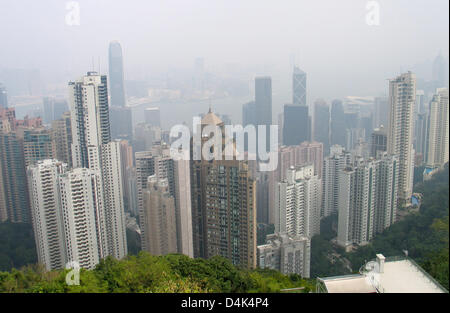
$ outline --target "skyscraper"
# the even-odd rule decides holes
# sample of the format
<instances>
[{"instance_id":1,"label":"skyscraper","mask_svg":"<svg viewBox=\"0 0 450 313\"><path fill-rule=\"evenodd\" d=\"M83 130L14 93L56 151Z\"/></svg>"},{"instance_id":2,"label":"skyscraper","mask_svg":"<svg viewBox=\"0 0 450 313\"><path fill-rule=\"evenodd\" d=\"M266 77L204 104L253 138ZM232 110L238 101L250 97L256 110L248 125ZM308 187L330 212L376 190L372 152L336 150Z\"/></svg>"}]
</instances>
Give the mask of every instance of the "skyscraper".
<instances>
[{"instance_id":1,"label":"skyscraper","mask_svg":"<svg viewBox=\"0 0 450 313\"><path fill-rule=\"evenodd\" d=\"M105 76L101 76L94 72L89 72L81 80L69 83L69 95L71 112L72 144L73 168L87 168L100 175L100 183L102 194L102 212L105 222L104 230L98 230L106 234L108 238L102 242L107 244L102 248L104 256L111 255L118 259L123 258L127 253L127 246L125 228L125 221L123 197L120 146L119 141L111 141L109 115L107 80Z\"/></svg>"},{"instance_id":2,"label":"skyscraper","mask_svg":"<svg viewBox=\"0 0 450 313\"><path fill-rule=\"evenodd\" d=\"M328 104L323 100L317 100L314 105L315 105L314 110L314 129L313 136L315 141L323 143L324 154L327 155L329 154L330 140L330 110Z\"/></svg>"},{"instance_id":3,"label":"skyscraper","mask_svg":"<svg viewBox=\"0 0 450 313\"><path fill-rule=\"evenodd\" d=\"M144 109L144 113L145 123L157 127L161 127L161 124L160 111L159 107L152 107Z\"/></svg>"},{"instance_id":4,"label":"skyscraper","mask_svg":"<svg viewBox=\"0 0 450 313\"><path fill-rule=\"evenodd\" d=\"M307 74L299 68L298 67L294 67L293 76L293 98L292 102L294 105L298 105L305 106L307 105L306 92L307 94L306 84Z\"/></svg>"},{"instance_id":5,"label":"skyscraper","mask_svg":"<svg viewBox=\"0 0 450 313\"><path fill-rule=\"evenodd\" d=\"M323 200L321 216L324 217L331 215L333 212L337 212L339 207L338 198L338 192L340 183L339 178L340 178L339 173L350 164L351 160L351 155L349 152L345 151L343 147L337 145L331 146L330 156L324 158L324 162L322 175L323 187Z\"/></svg>"},{"instance_id":6,"label":"skyscraper","mask_svg":"<svg viewBox=\"0 0 450 313\"><path fill-rule=\"evenodd\" d=\"M143 224L146 228L142 240L146 242L145 249L153 255L163 255L177 252L177 236L176 229L175 206L175 198L170 194L168 179L159 179L154 175L148 177L147 187L143 192L143 213L144 220Z\"/></svg>"},{"instance_id":7,"label":"skyscraper","mask_svg":"<svg viewBox=\"0 0 450 313\"><path fill-rule=\"evenodd\" d=\"M55 157L55 145L52 139L52 133L51 129L43 128L32 128L18 127L17 133L23 146L25 167L27 167L32 164L40 160L51 159Z\"/></svg>"},{"instance_id":8,"label":"skyscraper","mask_svg":"<svg viewBox=\"0 0 450 313\"><path fill-rule=\"evenodd\" d=\"M303 106L286 104L284 107L283 139L283 144L287 146L299 145L301 143L305 141L311 141L311 123L309 115L307 106Z\"/></svg>"},{"instance_id":9,"label":"skyscraper","mask_svg":"<svg viewBox=\"0 0 450 313\"><path fill-rule=\"evenodd\" d=\"M333 100L331 110L331 145L339 145L343 147L346 145L346 130L347 126L345 116L343 104L341 100Z\"/></svg>"},{"instance_id":10,"label":"skyscraper","mask_svg":"<svg viewBox=\"0 0 450 313\"><path fill-rule=\"evenodd\" d=\"M399 200L404 203L409 203L411 199L413 183L414 157L413 141L414 129L414 114L416 90L416 78L415 74L409 72L390 80L389 87L389 103L390 107L389 116L388 141L388 154L399 156L399 167L398 192Z\"/></svg>"},{"instance_id":11,"label":"skyscraper","mask_svg":"<svg viewBox=\"0 0 450 313\"><path fill-rule=\"evenodd\" d=\"M419 157L420 163L415 163L416 166L420 166L425 159L427 151L426 145L427 145L428 118L428 113L418 113L415 123L415 142L414 147L416 154L416 161Z\"/></svg>"},{"instance_id":12,"label":"skyscraper","mask_svg":"<svg viewBox=\"0 0 450 313\"><path fill-rule=\"evenodd\" d=\"M320 213L322 192L321 179L316 175L314 175L314 170L313 165L308 165L304 166L292 167L286 172L286 179L278 183L276 188L275 205L276 214L275 215L275 231L288 234L290 236L304 236L310 238L320 233Z\"/></svg>"},{"instance_id":13,"label":"skyscraper","mask_svg":"<svg viewBox=\"0 0 450 313\"><path fill-rule=\"evenodd\" d=\"M0 109L4 109L8 108L7 92L5 87L0 83Z\"/></svg>"},{"instance_id":14,"label":"skyscraper","mask_svg":"<svg viewBox=\"0 0 450 313\"><path fill-rule=\"evenodd\" d=\"M66 253L64 237L64 229L59 186L59 176L67 171L67 165L54 159L48 159L43 161L39 161L33 165L29 166L27 171L29 187L32 220L38 258L38 262L44 265L47 270L53 270L63 268L66 263Z\"/></svg>"},{"instance_id":15,"label":"skyscraper","mask_svg":"<svg viewBox=\"0 0 450 313\"><path fill-rule=\"evenodd\" d=\"M120 139L131 140L133 136L132 115L131 108L124 107L110 106L111 132L111 137L114 139Z\"/></svg>"},{"instance_id":16,"label":"skyscraper","mask_svg":"<svg viewBox=\"0 0 450 313\"><path fill-rule=\"evenodd\" d=\"M216 255L220 255L230 260L233 264L251 268L256 267L256 183L251 177L247 162L236 160L236 155L233 156L233 160L215 160L209 161L205 159L194 160L191 148L191 187L194 257L209 258ZM224 123L211 111L202 118L200 132L204 131L204 127L210 125L219 127L224 135ZM210 134L204 134L201 138L200 149L210 138ZM227 139L223 137L221 142L224 147ZM196 148L198 144L194 142L190 145Z\"/></svg>"},{"instance_id":17,"label":"skyscraper","mask_svg":"<svg viewBox=\"0 0 450 313\"><path fill-rule=\"evenodd\" d=\"M387 151L387 133L384 127L382 126L379 128L375 128L371 136L371 144L370 148L371 150L370 156L374 158L376 158L377 157L378 151Z\"/></svg>"},{"instance_id":18,"label":"skyscraper","mask_svg":"<svg viewBox=\"0 0 450 313\"><path fill-rule=\"evenodd\" d=\"M387 112L389 111L389 103L387 98L385 97L376 97L374 100L374 106L373 127L375 128L379 128L382 124L384 127L388 127L388 116Z\"/></svg>"},{"instance_id":19,"label":"skyscraper","mask_svg":"<svg viewBox=\"0 0 450 313\"><path fill-rule=\"evenodd\" d=\"M255 126L257 133L256 151L258 151L259 143L259 136L261 135L258 131L257 125L266 125L266 151L269 151L270 147L270 126L272 123L272 82L270 77L256 77L255 80Z\"/></svg>"},{"instance_id":20,"label":"skyscraper","mask_svg":"<svg viewBox=\"0 0 450 313\"><path fill-rule=\"evenodd\" d=\"M109 73L111 96L111 105L117 107L125 107L126 105L124 82L123 58L122 53L122 47L118 41L111 41L109 47Z\"/></svg>"},{"instance_id":21,"label":"skyscraper","mask_svg":"<svg viewBox=\"0 0 450 313\"><path fill-rule=\"evenodd\" d=\"M428 122L426 164L431 167L440 167L449 161L449 107L449 94L447 88L438 88L430 103L430 109Z\"/></svg>"},{"instance_id":22,"label":"skyscraper","mask_svg":"<svg viewBox=\"0 0 450 313\"><path fill-rule=\"evenodd\" d=\"M67 164L71 168L73 164L72 161L72 139L71 120L70 111L63 114L62 119L54 120L52 123L52 137L54 142L55 148L55 158Z\"/></svg>"}]
</instances>

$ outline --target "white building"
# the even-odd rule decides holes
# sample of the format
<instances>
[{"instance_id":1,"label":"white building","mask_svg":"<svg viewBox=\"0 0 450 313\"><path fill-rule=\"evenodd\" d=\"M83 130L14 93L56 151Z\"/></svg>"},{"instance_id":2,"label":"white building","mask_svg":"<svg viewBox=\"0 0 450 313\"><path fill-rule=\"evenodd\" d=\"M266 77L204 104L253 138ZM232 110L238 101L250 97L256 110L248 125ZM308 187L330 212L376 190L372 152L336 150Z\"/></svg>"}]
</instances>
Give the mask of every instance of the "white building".
<instances>
[{"instance_id":1,"label":"white building","mask_svg":"<svg viewBox=\"0 0 450 313\"><path fill-rule=\"evenodd\" d=\"M74 168L87 168L98 174L102 205L101 222L97 227L97 232L101 234L101 244L102 256L111 256L120 259L127 255L126 230L123 197L123 176L121 163L120 142L111 142L108 99L107 78L103 75L99 75L95 72L89 72L78 81L69 83L69 98L72 126L72 151Z\"/></svg>"},{"instance_id":2,"label":"white building","mask_svg":"<svg viewBox=\"0 0 450 313\"><path fill-rule=\"evenodd\" d=\"M29 166L27 170L31 208L32 221L38 258L38 262L44 265L47 270L61 269L65 264L65 254L64 233L63 223L59 191L59 175L65 173L67 169L67 165L56 160L49 160L39 161L33 165Z\"/></svg>"},{"instance_id":3,"label":"white building","mask_svg":"<svg viewBox=\"0 0 450 313\"><path fill-rule=\"evenodd\" d=\"M321 217L326 217L333 213L338 211L338 204L339 172L347 166L351 161L351 156L350 152L345 151L343 147L338 145L333 145L330 149L330 155L324 159L323 171L322 180L323 185L322 190L322 206Z\"/></svg>"},{"instance_id":4,"label":"white building","mask_svg":"<svg viewBox=\"0 0 450 313\"><path fill-rule=\"evenodd\" d=\"M449 161L449 108L448 110L449 102L448 88L438 88L430 103L428 122L427 142L426 165L430 167L441 167Z\"/></svg>"},{"instance_id":5,"label":"white building","mask_svg":"<svg viewBox=\"0 0 450 313\"><path fill-rule=\"evenodd\" d=\"M414 127L414 116L416 92L416 78L415 74L409 72L390 80L389 89L389 104L390 108L389 115L388 140L388 146L387 150L390 155L397 155L399 158L399 163L398 198L404 203L410 203L413 185L414 163L414 151L413 147Z\"/></svg>"},{"instance_id":6,"label":"white building","mask_svg":"<svg viewBox=\"0 0 450 313\"><path fill-rule=\"evenodd\" d=\"M102 257L106 257L107 239L105 236L104 214L102 191L100 175L95 171L84 168L78 168L60 176L59 180L61 196L61 204L63 219L65 244L66 250L66 258L67 262L78 262L81 268L92 269L97 265Z\"/></svg>"},{"instance_id":7,"label":"white building","mask_svg":"<svg viewBox=\"0 0 450 313\"><path fill-rule=\"evenodd\" d=\"M267 244L261 245L257 247L258 261L258 266L261 268L268 268L277 270L284 274L298 274L304 278L310 278L310 239L306 237L296 236L291 237L284 233L275 233L267 236Z\"/></svg>"},{"instance_id":8,"label":"white building","mask_svg":"<svg viewBox=\"0 0 450 313\"><path fill-rule=\"evenodd\" d=\"M320 224L321 188L321 179L316 175L314 175L314 165L292 167L286 171L286 179L278 183L275 192L275 208L276 212L275 217L275 231L285 233L291 236L303 236L312 237L320 232Z\"/></svg>"}]
</instances>

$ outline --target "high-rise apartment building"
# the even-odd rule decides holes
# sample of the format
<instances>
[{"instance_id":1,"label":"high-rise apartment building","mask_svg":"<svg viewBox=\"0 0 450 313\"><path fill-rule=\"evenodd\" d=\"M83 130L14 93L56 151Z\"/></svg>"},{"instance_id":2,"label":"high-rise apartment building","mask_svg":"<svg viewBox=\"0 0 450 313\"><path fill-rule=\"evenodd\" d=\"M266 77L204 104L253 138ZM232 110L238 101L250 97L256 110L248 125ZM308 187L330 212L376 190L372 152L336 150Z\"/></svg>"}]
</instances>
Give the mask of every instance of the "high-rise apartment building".
<instances>
[{"instance_id":1,"label":"high-rise apartment building","mask_svg":"<svg viewBox=\"0 0 450 313\"><path fill-rule=\"evenodd\" d=\"M397 155L399 159L398 195L401 203L410 203L412 192L414 165L414 151L413 146L414 124L414 114L416 91L416 78L415 74L409 72L390 80L389 87L389 103L390 107L389 116L388 141L388 153L392 155Z\"/></svg>"},{"instance_id":2,"label":"high-rise apartment building","mask_svg":"<svg viewBox=\"0 0 450 313\"><path fill-rule=\"evenodd\" d=\"M209 161L203 158L195 160L191 154L191 187L194 257L209 258L216 255L222 256L228 259L235 265L239 265L250 268L256 267L256 183L251 177L247 163L236 159L235 153L232 160L216 159ZM195 131L202 132L206 126L215 126L222 130L224 135L224 123L211 111L202 118L200 129ZM201 143L198 147L194 141L192 147L201 149L210 138L211 134L204 133L201 137ZM223 137L221 141L223 148L227 139Z\"/></svg>"},{"instance_id":3,"label":"high-rise apartment building","mask_svg":"<svg viewBox=\"0 0 450 313\"><path fill-rule=\"evenodd\" d=\"M0 109L4 109L8 108L7 92L5 87L0 83Z\"/></svg>"},{"instance_id":4,"label":"high-rise apartment building","mask_svg":"<svg viewBox=\"0 0 450 313\"><path fill-rule=\"evenodd\" d=\"M338 192L340 183L339 180L339 175L340 171L347 167L351 162L351 155L349 152L345 151L343 147L335 145L331 147L330 156L324 158L323 171L322 173L323 191L322 207L321 216L324 217L331 215L333 212L337 212L339 207L338 198Z\"/></svg>"},{"instance_id":5,"label":"high-rise apartment building","mask_svg":"<svg viewBox=\"0 0 450 313\"><path fill-rule=\"evenodd\" d=\"M261 268L267 268L279 271L286 275L293 274L297 274L304 278L310 278L310 251L311 245L309 237L296 236L292 236L282 233L267 235L267 244L261 245L257 247L258 251L258 266Z\"/></svg>"},{"instance_id":6,"label":"high-rise apartment building","mask_svg":"<svg viewBox=\"0 0 450 313\"><path fill-rule=\"evenodd\" d=\"M63 114L62 119L54 120L52 123L52 137L54 142L55 148L55 158L67 164L70 169L73 165L72 160L72 139L71 120L70 111Z\"/></svg>"},{"instance_id":7,"label":"high-rise apartment building","mask_svg":"<svg viewBox=\"0 0 450 313\"><path fill-rule=\"evenodd\" d=\"M177 252L177 239L175 209L175 200L170 191L167 179L158 179L156 175L148 177L147 187L143 192L143 224L146 228L142 240L145 241L145 249L150 253L154 255L163 255Z\"/></svg>"},{"instance_id":8,"label":"high-rise apartment building","mask_svg":"<svg viewBox=\"0 0 450 313\"><path fill-rule=\"evenodd\" d=\"M314 175L314 170L313 165L308 165L304 166L292 167L286 171L286 179L278 183L275 192L275 231L287 234L291 236L303 236L311 238L320 233L320 214L322 191L322 186L321 179L316 175Z\"/></svg>"},{"instance_id":9,"label":"high-rise apartment building","mask_svg":"<svg viewBox=\"0 0 450 313\"><path fill-rule=\"evenodd\" d=\"M431 167L440 167L449 161L449 107L449 94L447 88L438 88L431 101L430 106L428 122L426 164Z\"/></svg>"},{"instance_id":10,"label":"high-rise apartment building","mask_svg":"<svg viewBox=\"0 0 450 313\"><path fill-rule=\"evenodd\" d=\"M45 266L46 270L53 270L63 268L66 263L66 255L64 235L64 229L59 186L59 176L67 171L67 165L57 160L47 159L36 163L28 167L27 171L30 197L32 222L33 226L37 254L39 263Z\"/></svg>"}]
</instances>

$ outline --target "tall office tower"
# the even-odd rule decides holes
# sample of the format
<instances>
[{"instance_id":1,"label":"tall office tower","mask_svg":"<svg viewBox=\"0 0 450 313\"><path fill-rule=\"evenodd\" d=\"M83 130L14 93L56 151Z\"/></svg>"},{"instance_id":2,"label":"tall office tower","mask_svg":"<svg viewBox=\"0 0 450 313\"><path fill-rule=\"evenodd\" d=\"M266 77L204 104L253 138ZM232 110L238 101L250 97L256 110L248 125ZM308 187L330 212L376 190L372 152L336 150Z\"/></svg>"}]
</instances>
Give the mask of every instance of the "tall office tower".
<instances>
[{"instance_id":1,"label":"tall office tower","mask_svg":"<svg viewBox=\"0 0 450 313\"><path fill-rule=\"evenodd\" d=\"M445 60L441 53L435 58L435 59L432 66L432 80L437 83L437 88L447 87L448 69L448 65L447 65Z\"/></svg>"},{"instance_id":2,"label":"tall office tower","mask_svg":"<svg viewBox=\"0 0 450 313\"><path fill-rule=\"evenodd\" d=\"M270 126L272 123L272 82L270 77L256 77L255 80L255 128L258 125L266 125L266 151L270 151ZM260 135L257 129L257 139L256 146L257 152L259 149L259 143L258 145Z\"/></svg>"},{"instance_id":3,"label":"tall office tower","mask_svg":"<svg viewBox=\"0 0 450 313\"><path fill-rule=\"evenodd\" d=\"M294 105L307 106L307 102L306 95L307 91L306 86L307 74L303 71L297 67L294 67L293 76L293 100L292 102Z\"/></svg>"},{"instance_id":4,"label":"tall office tower","mask_svg":"<svg viewBox=\"0 0 450 313\"><path fill-rule=\"evenodd\" d=\"M396 222L397 208L397 184L398 172L397 168L398 160L397 156L390 156L385 152L380 151L377 156L377 160L374 162L376 166L376 187L374 196L375 198L374 225L374 233L382 233L387 228Z\"/></svg>"},{"instance_id":5,"label":"tall office tower","mask_svg":"<svg viewBox=\"0 0 450 313\"><path fill-rule=\"evenodd\" d=\"M111 137L114 139L120 139L131 140L133 136L132 113L131 108L125 107L119 107L111 106L110 109Z\"/></svg>"},{"instance_id":6,"label":"tall office tower","mask_svg":"<svg viewBox=\"0 0 450 313\"><path fill-rule=\"evenodd\" d=\"M100 259L107 256L107 244L105 234L105 221L104 216L101 178L98 172L85 168L77 168L60 176L59 181L61 197L61 204L63 219L65 244L66 250L66 262L78 262L81 268L92 269L99 263Z\"/></svg>"},{"instance_id":7,"label":"tall office tower","mask_svg":"<svg viewBox=\"0 0 450 313\"><path fill-rule=\"evenodd\" d=\"M0 109L4 109L8 108L7 93L6 89L0 82Z\"/></svg>"},{"instance_id":8,"label":"tall office tower","mask_svg":"<svg viewBox=\"0 0 450 313\"><path fill-rule=\"evenodd\" d=\"M27 171L31 208L31 213L38 260L40 264L44 265L47 270L53 270L62 268L66 265L65 258L64 229L59 188L59 175L64 174L67 169L67 165L57 160L47 159L48 160L39 161L33 165L29 166Z\"/></svg>"},{"instance_id":9,"label":"tall office tower","mask_svg":"<svg viewBox=\"0 0 450 313\"><path fill-rule=\"evenodd\" d=\"M385 97L376 97L374 100L374 109L373 124L373 128L378 128L383 125L383 126L388 127L388 121L389 103L387 98Z\"/></svg>"},{"instance_id":10,"label":"tall office tower","mask_svg":"<svg viewBox=\"0 0 450 313\"><path fill-rule=\"evenodd\" d=\"M338 220L338 234L337 241L339 245L347 247L353 244L364 245L368 243L373 237L375 208L376 182L376 168L373 162L365 162L362 160L358 160L354 167L347 167L339 172L338 201L339 205Z\"/></svg>"},{"instance_id":11,"label":"tall office tower","mask_svg":"<svg viewBox=\"0 0 450 313\"><path fill-rule=\"evenodd\" d=\"M154 255L164 255L177 252L177 237L176 230L175 207L175 200L169 190L169 185L167 179L159 179L154 175L148 178L147 187L143 192L144 207L143 214L144 220L143 224L146 228L142 238L146 251Z\"/></svg>"},{"instance_id":12,"label":"tall office tower","mask_svg":"<svg viewBox=\"0 0 450 313\"><path fill-rule=\"evenodd\" d=\"M373 130L373 116L370 112L369 114L361 114L361 116L359 118L359 127L363 129L364 129L365 133L364 141L369 142L371 138L371 134Z\"/></svg>"},{"instance_id":13,"label":"tall office tower","mask_svg":"<svg viewBox=\"0 0 450 313\"><path fill-rule=\"evenodd\" d=\"M40 160L51 159L55 157L55 145L52 139L52 133L51 129L43 128L30 128L20 127L17 129L17 133L23 146L24 154L25 168L32 164Z\"/></svg>"},{"instance_id":14,"label":"tall office tower","mask_svg":"<svg viewBox=\"0 0 450 313\"><path fill-rule=\"evenodd\" d=\"M416 152L416 160L421 162L415 162L415 165L418 166L422 164L426 156L427 151L426 144L427 140L428 118L428 113L418 113L415 123L415 137L414 148Z\"/></svg>"},{"instance_id":15,"label":"tall office tower","mask_svg":"<svg viewBox=\"0 0 450 313\"><path fill-rule=\"evenodd\" d=\"M314 172L313 165L291 167L286 174L287 178L277 184L275 195L275 208L276 212L275 217L275 231L285 233L291 236L305 236L310 238L320 233L320 217L322 189L321 180Z\"/></svg>"},{"instance_id":16,"label":"tall office tower","mask_svg":"<svg viewBox=\"0 0 450 313\"><path fill-rule=\"evenodd\" d=\"M330 112L328 104L323 100L317 100L314 105L315 105L314 110L314 128L313 137L315 141L323 143L323 147L325 155L329 155L330 139Z\"/></svg>"},{"instance_id":17,"label":"tall office tower","mask_svg":"<svg viewBox=\"0 0 450 313\"><path fill-rule=\"evenodd\" d=\"M383 125L379 127L381 128L375 128L371 136L370 153L370 157L376 158L378 154L378 151L387 151L387 132Z\"/></svg>"},{"instance_id":18,"label":"tall office tower","mask_svg":"<svg viewBox=\"0 0 450 313\"><path fill-rule=\"evenodd\" d=\"M62 99L58 99L51 97L44 97L43 100L44 116L43 121L45 124L49 124L54 120L60 119L64 113L68 111L69 110L68 105L66 100Z\"/></svg>"},{"instance_id":19,"label":"tall office tower","mask_svg":"<svg viewBox=\"0 0 450 313\"><path fill-rule=\"evenodd\" d=\"M148 151L152 149L153 145L160 143L162 139L162 135L161 128L156 126L152 126L151 124L143 123L138 123L135 128L135 134L133 144L133 148L135 152Z\"/></svg>"},{"instance_id":20,"label":"tall office tower","mask_svg":"<svg viewBox=\"0 0 450 313\"><path fill-rule=\"evenodd\" d=\"M136 173L137 201L138 212L139 218L139 224L141 231L141 238L145 238L146 234L146 228L144 224L144 202L143 195L144 191L147 187L148 177L155 174L155 161L153 156L150 151L144 151L135 153ZM141 244L142 250L147 250L146 242L142 240Z\"/></svg>"},{"instance_id":21,"label":"tall office tower","mask_svg":"<svg viewBox=\"0 0 450 313\"><path fill-rule=\"evenodd\" d=\"M427 145L426 164L431 167L441 167L449 161L449 107L449 97L448 88L438 88L430 103L430 110L428 122L428 136Z\"/></svg>"},{"instance_id":22,"label":"tall office tower","mask_svg":"<svg viewBox=\"0 0 450 313\"><path fill-rule=\"evenodd\" d=\"M258 264L260 268L267 268L276 270L286 275L293 274L297 274L304 278L310 278L310 249L311 243L309 238L298 236L292 236L282 233L267 235L267 244L258 246Z\"/></svg>"},{"instance_id":23,"label":"tall office tower","mask_svg":"<svg viewBox=\"0 0 450 313\"><path fill-rule=\"evenodd\" d=\"M111 141L109 117L107 82L106 76L101 76L94 72L89 72L81 80L69 83L69 99L71 115L72 137L73 142L72 144L73 164L75 168L81 167L88 168L95 165L91 162L98 162L99 158L99 149L100 145L109 143Z\"/></svg>"},{"instance_id":24,"label":"tall office tower","mask_svg":"<svg viewBox=\"0 0 450 313\"><path fill-rule=\"evenodd\" d=\"M120 107L125 107L126 105L125 93L124 82L124 73L123 64L122 47L118 41L111 41L109 47L109 75L111 95L111 106Z\"/></svg>"},{"instance_id":25,"label":"tall office tower","mask_svg":"<svg viewBox=\"0 0 450 313\"><path fill-rule=\"evenodd\" d=\"M193 249L192 215L191 203L191 193L190 170L190 162L187 160L175 160L174 163L175 198L175 209L177 241L177 248L179 253L192 257L194 256Z\"/></svg>"},{"instance_id":26,"label":"tall office tower","mask_svg":"<svg viewBox=\"0 0 450 313\"><path fill-rule=\"evenodd\" d=\"M323 187L323 194L321 218L328 216L334 212L337 212L339 207L338 200L338 192L340 183L339 178L339 172L348 166L351 162L351 154L343 149L344 148L340 146L335 145L330 148L330 156L324 158L323 173L322 177Z\"/></svg>"},{"instance_id":27,"label":"tall office tower","mask_svg":"<svg viewBox=\"0 0 450 313\"><path fill-rule=\"evenodd\" d=\"M194 257L209 258L216 255L220 255L228 259L235 265L251 268L256 267L256 183L251 177L247 162L237 160L235 153L232 160L223 160L223 156L218 160L209 161L205 159L195 160L191 154L191 182L192 216L194 252ZM207 141L211 139L211 134L206 133L205 126L219 127L224 135L224 123L211 111L202 118L200 130L196 130L201 136L201 143L192 142L191 146L202 149ZM222 137L222 152L229 138Z\"/></svg>"},{"instance_id":28,"label":"tall office tower","mask_svg":"<svg viewBox=\"0 0 450 313\"><path fill-rule=\"evenodd\" d=\"M413 166L414 156L413 142L414 122L413 117L414 113L416 89L416 77L414 73L409 72L390 80L389 89L389 100L390 106L389 117L388 140L388 154L399 156L399 170L398 191L399 201L409 203L412 195L414 164Z\"/></svg>"},{"instance_id":29,"label":"tall office tower","mask_svg":"<svg viewBox=\"0 0 450 313\"><path fill-rule=\"evenodd\" d=\"M21 140L15 131L5 132L0 132L0 182L2 194L0 196L0 210L3 220L7 219L11 222L16 223L31 223L29 197L23 148Z\"/></svg>"},{"instance_id":30,"label":"tall office tower","mask_svg":"<svg viewBox=\"0 0 450 313\"><path fill-rule=\"evenodd\" d=\"M54 142L55 148L55 158L60 161L67 164L70 169L73 165L72 160L72 139L71 120L70 111L63 114L62 119L54 120L52 123L52 137Z\"/></svg>"},{"instance_id":31,"label":"tall office tower","mask_svg":"<svg viewBox=\"0 0 450 313\"><path fill-rule=\"evenodd\" d=\"M339 145L344 147L346 144L346 131L347 125L346 125L344 109L343 104L341 100L333 100L331 110L331 145Z\"/></svg>"},{"instance_id":32,"label":"tall office tower","mask_svg":"<svg viewBox=\"0 0 450 313\"><path fill-rule=\"evenodd\" d=\"M105 229L109 240L104 250L104 256L111 255L119 259L127 254L123 197L120 151L120 142L111 142L110 132L107 81L106 76L101 76L94 72L90 72L80 80L69 84L69 93L71 113L72 139L73 139L72 150L73 163L75 168L88 168L100 174L100 183L102 187L103 206L105 221Z\"/></svg>"},{"instance_id":33,"label":"tall office tower","mask_svg":"<svg viewBox=\"0 0 450 313\"><path fill-rule=\"evenodd\" d=\"M283 136L283 144L287 146L298 145L305 141L311 141L311 123L309 115L307 106L303 106L286 104L284 107L284 113Z\"/></svg>"},{"instance_id":34,"label":"tall office tower","mask_svg":"<svg viewBox=\"0 0 450 313\"><path fill-rule=\"evenodd\" d=\"M145 123L156 127L161 127L161 124L160 111L159 107L152 107L144 109L144 113Z\"/></svg>"}]
</instances>

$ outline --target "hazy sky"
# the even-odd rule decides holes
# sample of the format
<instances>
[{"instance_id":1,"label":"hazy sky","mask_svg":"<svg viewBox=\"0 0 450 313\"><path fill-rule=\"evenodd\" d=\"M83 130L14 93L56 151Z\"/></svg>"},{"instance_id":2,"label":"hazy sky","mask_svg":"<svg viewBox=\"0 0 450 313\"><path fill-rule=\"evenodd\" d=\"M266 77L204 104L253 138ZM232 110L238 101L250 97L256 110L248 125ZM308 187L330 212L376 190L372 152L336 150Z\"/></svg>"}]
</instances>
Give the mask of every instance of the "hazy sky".
<instances>
[{"instance_id":1,"label":"hazy sky","mask_svg":"<svg viewBox=\"0 0 450 313\"><path fill-rule=\"evenodd\" d=\"M231 62L242 66L257 65L262 69L254 75L272 75L274 80L274 93L281 92L289 99L290 55L297 54L297 63L307 72L311 97L339 97L347 95L375 95L385 91L386 79L431 60L440 52L448 59L449 31L448 0L380 0L380 26L366 25L366 0L270 0L119 0L80 0L80 26L66 25L66 0L0 0L0 67L17 68L39 68L43 74L76 78L92 68L92 56L97 64L99 57L103 72L107 70L107 48L110 40L119 40L123 47L126 79L138 79L150 71L160 72L172 68L192 68L195 57L204 57L206 69L219 70Z\"/></svg>"}]
</instances>

